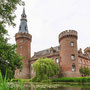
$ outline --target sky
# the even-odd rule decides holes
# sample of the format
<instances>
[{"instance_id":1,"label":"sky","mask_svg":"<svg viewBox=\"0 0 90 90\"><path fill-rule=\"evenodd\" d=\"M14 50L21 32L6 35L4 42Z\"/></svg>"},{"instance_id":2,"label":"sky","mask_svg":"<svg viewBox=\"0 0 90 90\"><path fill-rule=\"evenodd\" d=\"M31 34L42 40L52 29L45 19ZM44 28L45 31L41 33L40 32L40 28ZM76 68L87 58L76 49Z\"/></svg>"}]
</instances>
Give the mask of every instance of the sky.
<instances>
[{"instance_id":1,"label":"sky","mask_svg":"<svg viewBox=\"0 0 90 90\"><path fill-rule=\"evenodd\" d=\"M31 50L31 55L35 54L33 53L35 52L52 47L57 46L59 45L58 38L59 35L62 31L67 30L76 30L78 33L78 49L81 48L84 50L85 48L90 46L90 0L22 0L25 1L25 10L27 17L28 23L27 21L29 33L32 35ZM15 12L17 17L15 19L16 27L14 28L10 26L7 26L8 32L10 36L9 36L10 38L9 43L13 44L17 43L15 41L15 35L19 30L20 21L22 12L23 10L23 6L17 6L17 10Z\"/></svg>"}]
</instances>

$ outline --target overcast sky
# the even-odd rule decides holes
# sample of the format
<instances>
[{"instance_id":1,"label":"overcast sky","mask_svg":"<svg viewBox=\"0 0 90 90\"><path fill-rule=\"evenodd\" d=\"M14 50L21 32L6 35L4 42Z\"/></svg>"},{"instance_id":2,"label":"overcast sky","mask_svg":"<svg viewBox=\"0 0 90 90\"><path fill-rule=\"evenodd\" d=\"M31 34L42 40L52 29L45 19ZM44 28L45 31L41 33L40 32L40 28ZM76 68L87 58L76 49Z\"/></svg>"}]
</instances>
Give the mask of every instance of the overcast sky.
<instances>
[{"instance_id":1,"label":"overcast sky","mask_svg":"<svg viewBox=\"0 0 90 90\"><path fill-rule=\"evenodd\" d=\"M83 49L90 46L90 0L22 0L25 1L25 9L27 16L28 24L28 28L29 32L32 36L31 51L33 56L33 53L38 51L52 47L59 45L58 38L58 36L62 31L67 30L76 30L78 33L78 49L81 48ZM9 31L10 38L9 42L13 44L15 44L15 33L17 33L19 29L20 21L21 16L23 8L22 6L18 6L16 12L17 18L15 20L16 26L15 28L9 27L7 27Z\"/></svg>"}]
</instances>

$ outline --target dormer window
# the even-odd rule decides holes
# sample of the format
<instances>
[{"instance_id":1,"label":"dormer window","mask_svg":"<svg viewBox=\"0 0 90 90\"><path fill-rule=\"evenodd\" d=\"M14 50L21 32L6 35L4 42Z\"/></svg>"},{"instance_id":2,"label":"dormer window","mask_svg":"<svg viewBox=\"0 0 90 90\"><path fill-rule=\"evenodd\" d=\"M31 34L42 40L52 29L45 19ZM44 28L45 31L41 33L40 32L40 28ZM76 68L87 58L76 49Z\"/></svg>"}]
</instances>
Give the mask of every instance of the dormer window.
<instances>
[{"instance_id":1,"label":"dormer window","mask_svg":"<svg viewBox=\"0 0 90 90\"><path fill-rule=\"evenodd\" d=\"M74 42L72 42L69 44L73 47L74 46Z\"/></svg>"},{"instance_id":2,"label":"dormer window","mask_svg":"<svg viewBox=\"0 0 90 90\"><path fill-rule=\"evenodd\" d=\"M27 26L25 26L25 30L27 30Z\"/></svg>"},{"instance_id":3,"label":"dormer window","mask_svg":"<svg viewBox=\"0 0 90 90\"><path fill-rule=\"evenodd\" d=\"M19 26L19 30L21 30L21 26Z\"/></svg>"}]
</instances>

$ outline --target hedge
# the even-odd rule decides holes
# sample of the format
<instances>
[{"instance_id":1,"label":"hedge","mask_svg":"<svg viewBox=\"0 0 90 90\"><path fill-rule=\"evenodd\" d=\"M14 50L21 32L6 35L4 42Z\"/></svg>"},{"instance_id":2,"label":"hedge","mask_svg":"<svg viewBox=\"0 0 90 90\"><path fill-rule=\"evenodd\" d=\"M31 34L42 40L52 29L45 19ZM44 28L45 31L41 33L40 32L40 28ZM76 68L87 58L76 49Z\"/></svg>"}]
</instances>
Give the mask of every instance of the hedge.
<instances>
[{"instance_id":1,"label":"hedge","mask_svg":"<svg viewBox=\"0 0 90 90\"><path fill-rule=\"evenodd\" d=\"M90 77L61 77L63 78L58 78L52 79L52 82L90 82Z\"/></svg>"}]
</instances>

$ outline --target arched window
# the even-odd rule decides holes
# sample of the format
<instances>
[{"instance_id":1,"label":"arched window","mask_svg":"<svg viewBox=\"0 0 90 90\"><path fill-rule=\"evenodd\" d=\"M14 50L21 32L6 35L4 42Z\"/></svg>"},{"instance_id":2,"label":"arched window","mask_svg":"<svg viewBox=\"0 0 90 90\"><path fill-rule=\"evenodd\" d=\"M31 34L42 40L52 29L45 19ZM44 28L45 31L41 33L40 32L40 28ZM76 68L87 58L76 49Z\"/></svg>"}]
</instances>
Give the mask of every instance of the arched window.
<instances>
[{"instance_id":1,"label":"arched window","mask_svg":"<svg viewBox=\"0 0 90 90\"><path fill-rule=\"evenodd\" d=\"M75 60L75 55L73 53L71 56L72 61L73 60Z\"/></svg>"},{"instance_id":2,"label":"arched window","mask_svg":"<svg viewBox=\"0 0 90 90\"><path fill-rule=\"evenodd\" d=\"M56 59L56 63L58 64L59 63L59 59L57 57Z\"/></svg>"},{"instance_id":3,"label":"arched window","mask_svg":"<svg viewBox=\"0 0 90 90\"><path fill-rule=\"evenodd\" d=\"M75 64L72 64L72 71L75 71L76 69Z\"/></svg>"},{"instance_id":4,"label":"arched window","mask_svg":"<svg viewBox=\"0 0 90 90\"><path fill-rule=\"evenodd\" d=\"M69 44L73 47L74 46L74 42L73 41Z\"/></svg>"}]
</instances>

